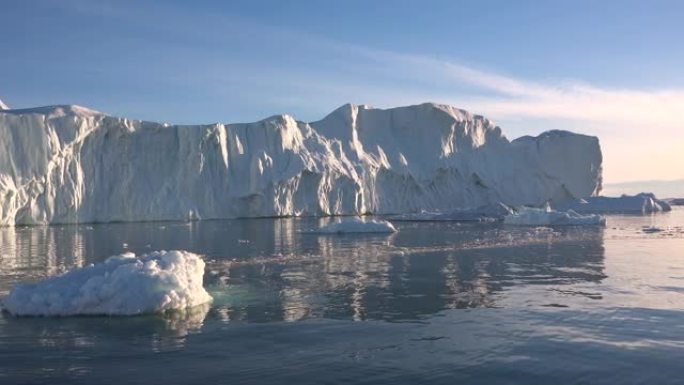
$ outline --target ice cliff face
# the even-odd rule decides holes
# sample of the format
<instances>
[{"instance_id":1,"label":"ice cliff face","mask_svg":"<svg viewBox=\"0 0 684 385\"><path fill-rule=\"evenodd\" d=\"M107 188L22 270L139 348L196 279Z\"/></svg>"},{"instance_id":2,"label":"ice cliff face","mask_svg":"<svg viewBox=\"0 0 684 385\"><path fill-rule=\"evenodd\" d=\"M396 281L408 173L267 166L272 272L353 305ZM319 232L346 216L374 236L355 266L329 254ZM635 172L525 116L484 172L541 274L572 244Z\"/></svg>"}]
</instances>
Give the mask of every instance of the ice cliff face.
<instances>
[{"instance_id":1,"label":"ice cliff face","mask_svg":"<svg viewBox=\"0 0 684 385\"><path fill-rule=\"evenodd\" d=\"M297 215L378 214L415 212L421 210L449 210L478 207L500 201L511 205L538 204L592 196L601 188L601 155L598 138L554 130L535 137L525 137L509 142L490 120L448 106L425 104L384 110L346 104L318 122L302 123L284 114L253 123L179 126L113 117L77 106L56 106L22 110L0 110L0 221L1 225L245 217Z\"/></svg>"}]
</instances>

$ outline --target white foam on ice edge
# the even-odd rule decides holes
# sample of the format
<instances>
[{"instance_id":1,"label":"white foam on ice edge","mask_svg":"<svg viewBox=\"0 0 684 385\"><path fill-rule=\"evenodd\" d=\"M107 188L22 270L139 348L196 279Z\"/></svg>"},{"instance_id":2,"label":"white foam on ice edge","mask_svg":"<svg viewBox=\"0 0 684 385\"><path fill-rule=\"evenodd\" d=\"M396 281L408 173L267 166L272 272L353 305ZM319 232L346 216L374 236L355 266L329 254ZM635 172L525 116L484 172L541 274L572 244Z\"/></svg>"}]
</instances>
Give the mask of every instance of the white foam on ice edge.
<instances>
[{"instance_id":1,"label":"white foam on ice edge","mask_svg":"<svg viewBox=\"0 0 684 385\"><path fill-rule=\"evenodd\" d=\"M543 208L538 208L522 207L517 209L517 212L510 214L504 217L504 223L510 225L539 226L552 225L550 226L561 225L598 225L603 226L607 223L603 216L595 214L583 215L579 214L572 210L562 211L552 210L548 205Z\"/></svg>"},{"instance_id":2,"label":"white foam on ice edge","mask_svg":"<svg viewBox=\"0 0 684 385\"><path fill-rule=\"evenodd\" d=\"M13 315L24 316L120 315L133 315L164 312L189 308L211 302L212 298L203 287L204 263L200 256L186 251L156 251L145 255L135 256L132 252L109 258L104 262L73 270L62 275L51 277L36 283L24 283L16 285L2 304L3 308Z\"/></svg>"},{"instance_id":3,"label":"white foam on ice edge","mask_svg":"<svg viewBox=\"0 0 684 385\"><path fill-rule=\"evenodd\" d=\"M349 218L341 218L334 221L309 232L324 234L349 233L393 233L398 231L390 222L382 220L372 219L364 219L353 217Z\"/></svg>"}]
</instances>

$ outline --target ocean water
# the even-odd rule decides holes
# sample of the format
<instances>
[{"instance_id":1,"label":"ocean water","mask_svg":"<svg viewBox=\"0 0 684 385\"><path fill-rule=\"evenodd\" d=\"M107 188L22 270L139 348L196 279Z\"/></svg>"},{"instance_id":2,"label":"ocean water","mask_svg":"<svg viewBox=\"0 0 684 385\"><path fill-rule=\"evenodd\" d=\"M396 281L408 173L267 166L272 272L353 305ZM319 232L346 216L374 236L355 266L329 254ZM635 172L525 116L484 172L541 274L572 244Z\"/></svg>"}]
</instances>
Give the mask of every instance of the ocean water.
<instances>
[{"instance_id":1,"label":"ocean water","mask_svg":"<svg viewBox=\"0 0 684 385\"><path fill-rule=\"evenodd\" d=\"M684 384L680 368L684 358L684 209L676 208L673 212L650 216L608 216L608 227L538 228L440 222L394 222L401 232L393 235L321 235L304 233L329 219L253 219L180 223L146 223L7 228L0 229L0 298L16 283L35 280L129 251L139 253L163 249L183 249L202 254L207 262L205 285L215 299L213 305L164 316L41 318L17 318L4 314L0 317L0 384L452 384L456 383L507 384Z\"/></svg>"}]
</instances>

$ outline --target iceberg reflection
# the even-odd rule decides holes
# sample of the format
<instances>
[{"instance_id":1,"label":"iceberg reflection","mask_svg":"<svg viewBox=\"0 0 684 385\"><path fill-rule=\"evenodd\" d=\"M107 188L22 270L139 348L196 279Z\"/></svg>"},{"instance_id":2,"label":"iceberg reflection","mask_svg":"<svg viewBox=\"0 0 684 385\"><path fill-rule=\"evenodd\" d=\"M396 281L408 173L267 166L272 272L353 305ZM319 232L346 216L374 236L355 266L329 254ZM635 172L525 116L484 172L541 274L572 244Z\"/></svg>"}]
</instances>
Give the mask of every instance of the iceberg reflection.
<instances>
[{"instance_id":1,"label":"iceberg reflection","mask_svg":"<svg viewBox=\"0 0 684 385\"><path fill-rule=\"evenodd\" d=\"M416 320L447 309L505 306L513 301L524 301L529 290L562 289L563 285L599 282L604 278L604 228L510 228L494 224L423 223L401 222L399 233L390 236L366 234L354 235L320 236L302 231L320 226L331 219L323 218L253 219L180 223L172 222L130 223L0 229L0 279L0 295L5 295L14 283L34 280L76 267L101 261L109 256L127 251L142 253L152 250L184 249L204 255L208 266L204 284L216 300L208 316L228 322L294 321L311 318L401 321ZM543 296L536 296L537 305L555 305L543 303Z\"/></svg>"}]
</instances>

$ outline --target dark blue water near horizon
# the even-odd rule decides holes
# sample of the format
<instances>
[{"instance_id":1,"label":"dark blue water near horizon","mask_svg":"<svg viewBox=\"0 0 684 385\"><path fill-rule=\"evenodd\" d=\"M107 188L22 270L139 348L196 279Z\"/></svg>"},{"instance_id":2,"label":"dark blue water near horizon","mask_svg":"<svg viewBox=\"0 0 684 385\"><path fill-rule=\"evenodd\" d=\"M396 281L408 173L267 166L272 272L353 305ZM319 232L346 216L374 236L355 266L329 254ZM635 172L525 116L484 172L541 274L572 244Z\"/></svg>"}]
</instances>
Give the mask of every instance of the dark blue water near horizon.
<instances>
[{"instance_id":1,"label":"dark blue water near horizon","mask_svg":"<svg viewBox=\"0 0 684 385\"><path fill-rule=\"evenodd\" d=\"M117 317L21 318L0 315L0 384L200 384L213 383L246 384L549 384L679 384L684 350L684 209L652 216L608 216L608 227L518 228L495 224L461 224L445 222L395 222L400 231L393 235L316 235L303 232L329 220L312 218L252 219L182 223L131 223L67 226L0 228L0 298L16 283L36 280L128 251L139 253L163 249L183 249L202 254L207 264L205 285L214 298L212 305L163 316Z\"/></svg>"}]
</instances>

